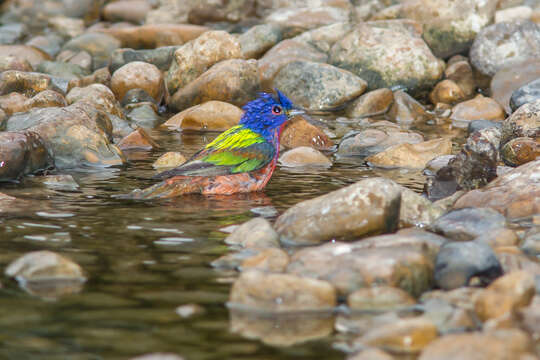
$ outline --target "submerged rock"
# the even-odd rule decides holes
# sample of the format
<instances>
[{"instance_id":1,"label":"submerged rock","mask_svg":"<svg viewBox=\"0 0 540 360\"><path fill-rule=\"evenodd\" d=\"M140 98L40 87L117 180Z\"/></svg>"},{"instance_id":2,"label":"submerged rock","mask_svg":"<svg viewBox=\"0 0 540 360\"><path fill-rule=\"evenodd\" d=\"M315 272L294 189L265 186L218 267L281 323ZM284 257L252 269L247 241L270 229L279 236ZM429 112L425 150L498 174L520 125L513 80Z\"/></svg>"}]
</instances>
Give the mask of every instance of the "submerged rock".
<instances>
[{"instance_id":1,"label":"submerged rock","mask_svg":"<svg viewBox=\"0 0 540 360\"><path fill-rule=\"evenodd\" d=\"M388 232L395 230L398 224L401 193L399 185L390 180L382 178L373 178L360 181L354 184L313 199L301 202L290 208L276 220L275 229L280 235L280 239L283 243L293 245L311 245L334 239L340 239L351 240L363 235Z\"/></svg>"},{"instance_id":2,"label":"submerged rock","mask_svg":"<svg viewBox=\"0 0 540 360\"><path fill-rule=\"evenodd\" d=\"M285 312L317 310L318 311L325 310L330 311L337 303L335 288L329 282L301 277L289 274L269 274L257 271L249 271L241 274L232 287L229 302L229 306L246 308L269 312Z\"/></svg>"},{"instance_id":3,"label":"submerged rock","mask_svg":"<svg viewBox=\"0 0 540 360\"><path fill-rule=\"evenodd\" d=\"M482 284L486 285L503 274L502 267L490 246L482 242L469 241L465 242L457 242L447 243L442 246L437 256L434 275L436 285L445 290L449 290L468 285L472 278L476 278Z\"/></svg>"}]
</instances>

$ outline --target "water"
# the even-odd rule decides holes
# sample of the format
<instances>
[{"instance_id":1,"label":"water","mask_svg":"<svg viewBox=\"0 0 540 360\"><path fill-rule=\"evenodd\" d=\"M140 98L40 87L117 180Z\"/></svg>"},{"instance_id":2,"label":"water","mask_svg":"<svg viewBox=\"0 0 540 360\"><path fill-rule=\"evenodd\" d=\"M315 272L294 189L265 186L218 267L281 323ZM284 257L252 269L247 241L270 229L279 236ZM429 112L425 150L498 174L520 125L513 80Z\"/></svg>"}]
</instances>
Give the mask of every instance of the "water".
<instances>
[{"instance_id":1,"label":"water","mask_svg":"<svg viewBox=\"0 0 540 360\"><path fill-rule=\"evenodd\" d=\"M164 148L158 152L130 152L130 166L125 169L104 169L70 172L80 186L77 190L43 186L37 179L29 178L21 184L2 185L1 191L20 200L14 205L0 205L0 269L19 256L30 251L48 249L68 256L82 266L88 279L81 292L54 299L45 299L25 293L14 281L4 278L0 294L0 359L124 359L152 352L172 352L190 359L344 359L345 354L332 348L337 336L333 330L333 318L295 318L291 319L251 318L229 312L225 305L235 273L212 269L209 263L230 250L222 242L226 235L220 229L243 222L260 214L273 218L295 203L320 195L368 177L385 175L420 192L425 181L419 172L401 171L374 171L363 165L361 160L352 158L336 159L331 169L277 170L264 192L220 197L187 196L159 202L130 202L114 199L110 196L153 184L151 163L165 151L178 150L188 156L216 135L184 134L155 131L151 133ZM191 303L200 304L206 312L186 320L174 312L178 306Z\"/></svg>"}]
</instances>

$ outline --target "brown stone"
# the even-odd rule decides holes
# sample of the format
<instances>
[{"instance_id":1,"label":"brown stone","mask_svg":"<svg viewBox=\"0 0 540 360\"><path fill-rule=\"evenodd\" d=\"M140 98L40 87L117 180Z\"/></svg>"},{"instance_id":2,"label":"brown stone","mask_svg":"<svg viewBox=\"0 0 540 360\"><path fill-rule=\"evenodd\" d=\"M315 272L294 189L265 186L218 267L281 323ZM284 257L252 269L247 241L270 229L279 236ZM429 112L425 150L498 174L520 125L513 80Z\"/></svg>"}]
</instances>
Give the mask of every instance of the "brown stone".
<instances>
[{"instance_id":1,"label":"brown stone","mask_svg":"<svg viewBox=\"0 0 540 360\"><path fill-rule=\"evenodd\" d=\"M529 137L537 140L540 136L540 99L539 99L532 102L522 105L503 122L501 132L502 133L501 144L503 145L514 138L521 137Z\"/></svg>"},{"instance_id":2,"label":"brown stone","mask_svg":"<svg viewBox=\"0 0 540 360\"><path fill-rule=\"evenodd\" d=\"M25 59L20 59L15 56L3 55L0 58L0 73L9 70L13 70L25 72L29 72L33 71L32 65Z\"/></svg>"},{"instance_id":3,"label":"brown stone","mask_svg":"<svg viewBox=\"0 0 540 360\"><path fill-rule=\"evenodd\" d=\"M352 118L359 117L367 117L384 114L389 110L394 100L393 92L387 88L381 88L369 92L361 96L356 100L355 100L347 107L346 112L347 116Z\"/></svg>"},{"instance_id":4,"label":"brown stone","mask_svg":"<svg viewBox=\"0 0 540 360\"><path fill-rule=\"evenodd\" d=\"M150 3L145 0L122 0L109 3L102 9L103 16L107 21L116 22L126 21L138 24L143 23L147 14L152 8Z\"/></svg>"},{"instance_id":5,"label":"brown stone","mask_svg":"<svg viewBox=\"0 0 540 360\"><path fill-rule=\"evenodd\" d=\"M430 319L421 318L404 319L397 322L381 326L369 331L357 340L360 344L377 347L393 353L406 354L415 354L419 353L439 335L436 327Z\"/></svg>"},{"instance_id":6,"label":"brown stone","mask_svg":"<svg viewBox=\"0 0 540 360\"><path fill-rule=\"evenodd\" d=\"M121 41L122 47L137 49L152 49L160 46L179 45L196 38L209 29L202 26L186 24L148 24L146 25L127 27L117 27L97 30L113 36Z\"/></svg>"},{"instance_id":7,"label":"brown stone","mask_svg":"<svg viewBox=\"0 0 540 360\"><path fill-rule=\"evenodd\" d=\"M349 20L349 4L345 1L341 1L343 6L317 6L295 7L289 7L275 11L266 18L265 22L282 26L287 37L293 36L308 30L321 27L327 25L341 22L345 22Z\"/></svg>"},{"instance_id":8,"label":"brown stone","mask_svg":"<svg viewBox=\"0 0 540 360\"><path fill-rule=\"evenodd\" d=\"M264 271L273 273L277 273L284 272L286 268L289 263L289 255L285 251L278 248L268 248L260 251L255 255L247 258L241 263L240 270L245 271L254 269L255 270Z\"/></svg>"},{"instance_id":9,"label":"brown stone","mask_svg":"<svg viewBox=\"0 0 540 360\"><path fill-rule=\"evenodd\" d=\"M410 294L399 288L386 286L377 286L373 287L369 287L360 289L350 294L347 298L347 304L351 309L366 310L389 310L398 308L411 306L417 303L416 301Z\"/></svg>"},{"instance_id":10,"label":"brown stone","mask_svg":"<svg viewBox=\"0 0 540 360\"><path fill-rule=\"evenodd\" d=\"M237 124L244 113L239 107L222 101L207 101L205 103L191 107L175 115L165 122L162 126L171 129L193 130L200 131L224 131Z\"/></svg>"},{"instance_id":11,"label":"brown stone","mask_svg":"<svg viewBox=\"0 0 540 360\"><path fill-rule=\"evenodd\" d=\"M21 176L43 170L53 166L53 162L41 138L36 133L30 132L18 132L2 131L0 134L0 181L9 181L18 180Z\"/></svg>"},{"instance_id":12,"label":"brown stone","mask_svg":"<svg viewBox=\"0 0 540 360\"><path fill-rule=\"evenodd\" d=\"M206 71L213 65L223 60L243 58L240 45L237 39L233 36L224 31L207 31L195 39L185 44L175 51L173 61L167 73L167 86L169 93L174 94L178 89L182 88L194 80Z\"/></svg>"},{"instance_id":13,"label":"brown stone","mask_svg":"<svg viewBox=\"0 0 540 360\"><path fill-rule=\"evenodd\" d=\"M424 168L429 161L438 156L451 154L452 144L449 138L440 138L413 144L406 143L392 146L382 152L371 156L365 159L373 166L390 167Z\"/></svg>"},{"instance_id":14,"label":"brown stone","mask_svg":"<svg viewBox=\"0 0 540 360\"><path fill-rule=\"evenodd\" d=\"M105 85L109 87L110 85L111 75L109 71L108 67L104 67L95 71L90 75L77 79L73 79L69 81L68 86L68 93L72 89L76 87L84 87L89 86L96 83Z\"/></svg>"},{"instance_id":15,"label":"brown stone","mask_svg":"<svg viewBox=\"0 0 540 360\"><path fill-rule=\"evenodd\" d=\"M139 149L140 150L150 150L159 148L159 146L150 136L145 130L139 127L134 131L130 134L119 141L117 145L121 150Z\"/></svg>"},{"instance_id":16,"label":"brown stone","mask_svg":"<svg viewBox=\"0 0 540 360\"><path fill-rule=\"evenodd\" d=\"M385 352L381 350L374 348L370 348L368 349L362 350L362 351L354 355L347 358L347 360L393 360L394 358Z\"/></svg>"},{"instance_id":17,"label":"brown stone","mask_svg":"<svg viewBox=\"0 0 540 360\"><path fill-rule=\"evenodd\" d=\"M56 91L62 94L65 93L65 89L61 89L57 86L54 83L49 75L40 73L15 71L16 70L8 70L10 71L5 71L0 74L0 95L4 95L13 92L17 92L22 93L27 96L31 97L42 91L47 90L47 89Z\"/></svg>"},{"instance_id":18,"label":"brown stone","mask_svg":"<svg viewBox=\"0 0 540 360\"><path fill-rule=\"evenodd\" d=\"M535 284L534 277L525 271L516 271L497 279L476 297L474 304L476 313L482 321L497 318L510 312L514 312L521 308L528 306L535 294Z\"/></svg>"},{"instance_id":19,"label":"brown stone","mask_svg":"<svg viewBox=\"0 0 540 360\"><path fill-rule=\"evenodd\" d=\"M44 90L30 99L23 95L15 92L0 97L0 108L5 111L6 114L10 115L19 112L25 112L35 107L37 108L44 107L62 107L67 105L65 98L57 92L52 90Z\"/></svg>"},{"instance_id":20,"label":"brown stone","mask_svg":"<svg viewBox=\"0 0 540 360\"><path fill-rule=\"evenodd\" d=\"M466 193L455 202L454 208L473 207L489 207L494 209L509 218L517 218L530 216L540 212L540 183L537 175L540 171L540 160L529 162L514 169L500 176L481 189L473 190Z\"/></svg>"},{"instance_id":21,"label":"brown stone","mask_svg":"<svg viewBox=\"0 0 540 360\"><path fill-rule=\"evenodd\" d=\"M3 56L10 56L15 58L19 61L27 61L33 69L40 63L47 60L51 60L51 57L45 52L35 47L26 45L0 45L0 53Z\"/></svg>"},{"instance_id":22,"label":"brown stone","mask_svg":"<svg viewBox=\"0 0 540 360\"><path fill-rule=\"evenodd\" d=\"M261 217L257 217L244 223L237 228L224 240L226 244L237 246L244 248L258 248L279 247L279 236L270 223L265 219Z\"/></svg>"},{"instance_id":23,"label":"brown stone","mask_svg":"<svg viewBox=\"0 0 540 360\"><path fill-rule=\"evenodd\" d=\"M394 230L397 226L401 193L399 185L390 180L382 178L370 178L310 200L303 201L290 208L277 219L274 227L279 234L282 242L297 245L311 245L334 239L340 239L351 240L363 235L385 232Z\"/></svg>"},{"instance_id":24,"label":"brown stone","mask_svg":"<svg viewBox=\"0 0 540 360\"><path fill-rule=\"evenodd\" d=\"M218 100L231 103L238 106L242 106L246 103L254 98L260 90L260 83L256 60L247 60L233 59L223 61L213 66L207 71L183 88L178 90L172 97L169 104L171 108L180 111L192 106L211 100Z\"/></svg>"},{"instance_id":25,"label":"brown stone","mask_svg":"<svg viewBox=\"0 0 540 360\"><path fill-rule=\"evenodd\" d=\"M329 150L334 144L332 140L318 127L308 122L305 118L300 115L293 118L286 124L281 136L281 145L282 145L288 148L293 148L301 146L309 146L319 150Z\"/></svg>"},{"instance_id":26,"label":"brown stone","mask_svg":"<svg viewBox=\"0 0 540 360\"><path fill-rule=\"evenodd\" d=\"M182 154L178 152L167 152L159 157L152 165L153 169L157 169L174 168L181 165L186 162L186 158Z\"/></svg>"},{"instance_id":27,"label":"brown stone","mask_svg":"<svg viewBox=\"0 0 540 360\"><path fill-rule=\"evenodd\" d=\"M315 166L325 167L329 167L333 164L326 156L319 151L311 147L301 146L290 150L281 155L279 159L279 163L283 166L290 167Z\"/></svg>"},{"instance_id":28,"label":"brown stone","mask_svg":"<svg viewBox=\"0 0 540 360\"><path fill-rule=\"evenodd\" d=\"M466 97L472 96L476 88L475 82L471 65L469 63L466 58L462 58L455 56L450 59L447 66L445 70L445 77L450 80L457 84L461 89L463 93Z\"/></svg>"},{"instance_id":29,"label":"brown stone","mask_svg":"<svg viewBox=\"0 0 540 360\"><path fill-rule=\"evenodd\" d=\"M504 145L500 151L500 155L505 164L511 166L515 167L540 158L540 137L535 141L534 139L526 137L519 137L511 140Z\"/></svg>"},{"instance_id":30,"label":"brown stone","mask_svg":"<svg viewBox=\"0 0 540 360\"><path fill-rule=\"evenodd\" d=\"M230 303L256 309L273 312L323 310L329 310L336 306L337 303L336 292L333 286L325 281L299 277L294 275L286 274L269 274L257 271L249 271L241 274L239 278L233 284L230 296Z\"/></svg>"},{"instance_id":31,"label":"brown stone","mask_svg":"<svg viewBox=\"0 0 540 360\"><path fill-rule=\"evenodd\" d=\"M434 104L440 103L453 104L457 103L465 99L465 95L460 87L456 83L449 79L445 79L437 84L430 94L429 97L431 102Z\"/></svg>"},{"instance_id":32,"label":"brown stone","mask_svg":"<svg viewBox=\"0 0 540 360\"><path fill-rule=\"evenodd\" d=\"M90 103L95 107L103 111L116 116L120 118L124 118L123 111L113 92L106 86L102 84L93 84L83 87L78 87L72 88L66 97L66 99L69 105L79 102L85 102Z\"/></svg>"},{"instance_id":33,"label":"brown stone","mask_svg":"<svg viewBox=\"0 0 540 360\"><path fill-rule=\"evenodd\" d=\"M485 97L481 95L477 95L476 97L470 100L459 103L453 107L451 118L455 126L462 127L466 127L470 121L477 120L482 120L501 121L505 119L505 113L502 107L494 100L488 97Z\"/></svg>"},{"instance_id":34,"label":"brown stone","mask_svg":"<svg viewBox=\"0 0 540 360\"><path fill-rule=\"evenodd\" d=\"M429 117L423 106L411 96L402 90L399 90L394 93L394 101L387 115L393 120L399 124L404 124L408 125L414 123L424 123Z\"/></svg>"},{"instance_id":35,"label":"brown stone","mask_svg":"<svg viewBox=\"0 0 540 360\"><path fill-rule=\"evenodd\" d=\"M111 79L111 89L118 100L122 100L125 94L131 89L135 89L137 88L145 90L148 94L154 98L157 103L161 102L161 100L164 94L164 78L162 73L155 65L144 62L134 61L123 66L114 72Z\"/></svg>"}]
</instances>

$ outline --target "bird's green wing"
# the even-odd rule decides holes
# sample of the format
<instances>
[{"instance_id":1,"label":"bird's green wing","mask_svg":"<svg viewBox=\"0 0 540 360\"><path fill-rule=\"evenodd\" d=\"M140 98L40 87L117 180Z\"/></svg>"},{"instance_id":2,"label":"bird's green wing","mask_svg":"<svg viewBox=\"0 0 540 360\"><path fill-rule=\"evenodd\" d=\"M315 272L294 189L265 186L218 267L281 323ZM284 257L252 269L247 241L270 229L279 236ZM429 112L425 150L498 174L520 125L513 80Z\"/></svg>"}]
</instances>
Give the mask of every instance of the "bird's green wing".
<instances>
[{"instance_id":1,"label":"bird's green wing","mask_svg":"<svg viewBox=\"0 0 540 360\"><path fill-rule=\"evenodd\" d=\"M221 134L203 149L197 153L186 163L172 170L164 172L158 175L159 178L166 178L177 175L194 176L211 176L232 174L255 171L262 168L271 162L275 154L275 149L273 145L265 140L263 136L251 130L239 125L228 130Z\"/></svg>"}]
</instances>

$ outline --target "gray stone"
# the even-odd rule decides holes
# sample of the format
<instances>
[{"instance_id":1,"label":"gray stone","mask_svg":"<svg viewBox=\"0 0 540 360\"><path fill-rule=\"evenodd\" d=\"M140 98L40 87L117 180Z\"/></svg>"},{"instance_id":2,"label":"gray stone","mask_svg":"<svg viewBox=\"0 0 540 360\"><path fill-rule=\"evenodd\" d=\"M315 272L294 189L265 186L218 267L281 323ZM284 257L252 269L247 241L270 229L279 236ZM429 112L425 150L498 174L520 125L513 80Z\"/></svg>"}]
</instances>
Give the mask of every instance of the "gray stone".
<instances>
[{"instance_id":1,"label":"gray stone","mask_svg":"<svg viewBox=\"0 0 540 360\"><path fill-rule=\"evenodd\" d=\"M500 129L502 128L502 124L503 123L494 121L486 120L474 120L470 122L469 123L467 129L468 134L470 135L475 132L484 129L494 127Z\"/></svg>"},{"instance_id":2,"label":"gray stone","mask_svg":"<svg viewBox=\"0 0 540 360\"><path fill-rule=\"evenodd\" d=\"M85 51L91 54L93 59L92 62L92 68L94 71L103 67L108 66L111 54L121 46L121 42L113 36L107 34L96 32L87 32L70 40L62 47L62 51L67 50L71 50L76 52Z\"/></svg>"},{"instance_id":3,"label":"gray stone","mask_svg":"<svg viewBox=\"0 0 540 360\"><path fill-rule=\"evenodd\" d=\"M513 112L521 106L526 103L534 102L540 99L540 78L529 82L513 92L510 99L510 106Z\"/></svg>"},{"instance_id":4,"label":"gray stone","mask_svg":"<svg viewBox=\"0 0 540 360\"><path fill-rule=\"evenodd\" d=\"M488 208L462 208L464 209L454 210L447 213L438 218L432 225L434 231L454 240L463 241L472 240L487 233L495 232L506 227L506 218L496 211Z\"/></svg>"},{"instance_id":5,"label":"gray stone","mask_svg":"<svg viewBox=\"0 0 540 360\"><path fill-rule=\"evenodd\" d=\"M110 73L114 73L118 69L129 62L138 61L146 62L154 65L162 71L167 71L169 68L174 58L174 53L181 46L167 46L154 49L138 49L138 50L127 48L116 49L112 54L109 66Z\"/></svg>"},{"instance_id":6,"label":"gray stone","mask_svg":"<svg viewBox=\"0 0 540 360\"><path fill-rule=\"evenodd\" d=\"M485 28L480 32L474 41L470 51L470 59L473 66L484 75L492 76L499 70L505 67L515 66L524 61L531 59L538 59L540 56L540 26L530 21L517 21L513 22L505 22L492 25Z\"/></svg>"},{"instance_id":7,"label":"gray stone","mask_svg":"<svg viewBox=\"0 0 540 360\"><path fill-rule=\"evenodd\" d=\"M273 81L273 87L281 90L296 104L302 107L313 110L322 110L335 108L361 95L367 87L366 82L352 73L327 64L305 61L295 61L287 64L278 72Z\"/></svg>"},{"instance_id":8,"label":"gray stone","mask_svg":"<svg viewBox=\"0 0 540 360\"><path fill-rule=\"evenodd\" d=\"M238 38L243 56L245 59L254 58L258 58L275 45L282 40L282 31L280 26L269 24L262 24L252 27Z\"/></svg>"},{"instance_id":9,"label":"gray stone","mask_svg":"<svg viewBox=\"0 0 540 360\"><path fill-rule=\"evenodd\" d=\"M502 267L490 246L483 242L469 241L464 242L452 242L444 244L441 248L436 258L434 275L436 285L445 290L449 290L468 285L470 281L473 277L478 279L482 285L486 285L503 274Z\"/></svg>"},{"instance_id":10,"label":"gray stone","mask_svg":"<svg viewBox=\"0 0 540 360\"><path fill-rule=\"evenodd\" d=\"M0 44L4 45L14 44L20 42L27 32L28 31L25 24L19 23L11 23L13 24L8 24L0 26Z\"/></svg>"}]
</instances>

